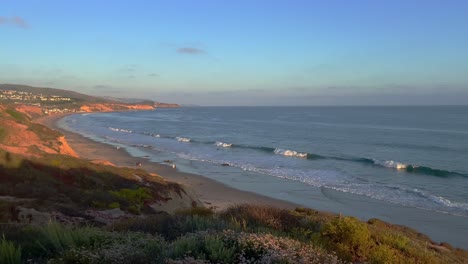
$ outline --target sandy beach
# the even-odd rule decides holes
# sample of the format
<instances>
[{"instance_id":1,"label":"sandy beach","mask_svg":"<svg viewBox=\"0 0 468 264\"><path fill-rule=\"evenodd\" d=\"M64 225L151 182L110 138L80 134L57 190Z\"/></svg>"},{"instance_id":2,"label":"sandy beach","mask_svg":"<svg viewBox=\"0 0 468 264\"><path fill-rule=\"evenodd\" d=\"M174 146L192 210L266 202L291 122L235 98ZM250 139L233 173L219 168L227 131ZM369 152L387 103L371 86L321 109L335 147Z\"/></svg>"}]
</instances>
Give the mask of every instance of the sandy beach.
<instances>
[{"instance_id":1,"label":"sandy beach","mask_svg":"<svg viewBox=\"0 0 468 264\"><path fill-rule=\"evenodd\" d=\"M239 190L200 175L182 172L177 169L173 169L170 165L156 163L133 157L123 149L118 149L112 146L94 141L72 132L60 128L55 124L59 119L70 114L56 114L42 117L34 121L59 131L64 134L67 141L73 150L77 153L80 158L91 160L106 160L118 166L131 167L135 167L137 162L141 162L141 168L153 173L160 175L166 179L172 181L177 182L193 190L205 205L216 210L222 210L232 205L249 203L247 204L265 205L291 209L298 207L300 205L293 203L268 197L251 192Z\"/></svg>"},{"instance_id":2,"label":"sandy beach","mask_svg":"<svg viewBox=\"0 0 468 264\"><path fill-rule=\"evenodd\" d=\"M141 162L143 169L160 175L169 180L180 183L194 191L205 205L220 210L234 204L242 204L246 203L272 206L284 208L294 208L299 206L308 207L318 210L354 216L364 220L376 218L395 224L407 226L427 235L436 242L447 242L457 247L468 249L468 226L464 217L404 206L368 198L363 196L340 192L324 188L304 188L302 183L292 181L288 183L291 187L290 191L284 191L284 184L281 179L266 176L255 179L233 181L229 179L218 179L214 180L200 175L182 172L167 165L149 161L143 158L132 157L126 150L103 143L99 143L75 133L61 129L56 122L65 115L54 115L40 118L35 121L57 130L64 134L69 144L81 158L92 160L107 160L118 166L135 167L136 162Z\"/></svg>"}]
</instances>

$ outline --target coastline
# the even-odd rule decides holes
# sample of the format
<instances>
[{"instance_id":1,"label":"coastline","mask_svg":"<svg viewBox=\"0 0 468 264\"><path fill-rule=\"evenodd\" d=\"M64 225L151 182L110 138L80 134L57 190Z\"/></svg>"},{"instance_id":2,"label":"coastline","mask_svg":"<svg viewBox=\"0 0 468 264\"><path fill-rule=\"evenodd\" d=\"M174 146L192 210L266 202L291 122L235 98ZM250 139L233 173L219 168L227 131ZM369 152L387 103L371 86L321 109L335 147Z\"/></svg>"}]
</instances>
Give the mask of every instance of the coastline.
<instances>
[{"instance_id":1,"label":"coastline","mask_svg":"<svg viewBox=\"0 0 468 264\"><path fill-rule=\"evenodd\" d=\"M241 190L230 187L224 184L200 175L190 173L182 172L167 165L157 163L133 157L124 149L117 149L112 146L94 141L76 133L65 130L58 127L57 122L64 117L75 113L65 113L45 116L35 119L34 122L39 123L62 133L70 146L81 159L107 161L120 167L135 167L136 162L142 162L141 168L151 173L155 173L170 181L176 182L192 190L203 203L206 207L210 207L216 210L222 210L230 206L240 204L250 204L272 206L287 209L293 209L301 205L290 202L269 197L255 193Z\"/></svg>"},{"instance_id":2,"label":"coastline","mask_svg":"<svg viewBox=\"0 0 468 264\"><path fill-rule=\"evenodd\" d=\"M142 168L150 172L156 173L169 180L177 182L193 190L204 204L208 207L213 207L217 210L221 210L231 205L249 203L291 209L299 206L312 208L320 211L338 213L357 217L364 221L373 218L377 218L390 223L409 227L428 236L436 242L447 242L456 247L467 249L468 226L466 222L467 218L442 213L403 206L366 197L322 188L310 189L303 188L300 183L290 182L294 186L294 190L284 191L281 180L267 176L247 182L237 182L232 188L230 181L225 183L200 175L182 172L173 169L169 166L133 157L123 148L119 149L107 144L94 141L76 133L61 129L56 123L63 117L72 113L42 117L35 121L61 132L65 137L73 150L82 158L92 160L108 160L118 166L134 167L137 161L143 162ZM268 197L273 194L281 199ZM312 204L304 202L313 200Z\"/></svg>"}]
</instances>

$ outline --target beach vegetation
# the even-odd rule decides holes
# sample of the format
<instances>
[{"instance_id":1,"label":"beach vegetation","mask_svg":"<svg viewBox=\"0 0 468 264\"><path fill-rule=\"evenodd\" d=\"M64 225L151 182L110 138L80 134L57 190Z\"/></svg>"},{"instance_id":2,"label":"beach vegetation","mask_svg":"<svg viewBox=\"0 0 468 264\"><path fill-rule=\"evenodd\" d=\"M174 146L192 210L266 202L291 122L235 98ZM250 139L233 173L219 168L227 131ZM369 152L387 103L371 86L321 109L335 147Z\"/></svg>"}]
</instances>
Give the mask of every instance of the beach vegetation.
<instances>
[{"instance_id":1,"label":"beach vegetation","mask_svg":"<svg viewBox=\"0 0 468 264\"><path fill-rule=\"evenodd\" d=\"M0 263L7 264L20 264L21 262L21 247L17 247L13 242L6 240L4 235L0 241Z\"/></svg>"},{"instance_id":2,"label":"beach vegetation","mask_svg":"<svg viewBox=\"0 0 468 264\"><path fill-rule=\"evenodd\" d=\"M365 257L368 253L371 245L370 240L370 232L366 224L353 217L337 217L324 225L321 230L320 234L325 246L335 251L342 258L348 260L365 260Z\"/></svg>"},{"instance_id":3,"label":"beach vegetation","mask_svg":"<svg viewBox=\"0 0 468 264\"><path fill-rule=\"evenodd\" d=\"M415 240L416 232L381 222L370 224L351 217L323 216L319 231L316 225L310 223L316 220L316 214L299 213L293 210L262 208L261 212L252 213L262 206L241 205L233 207L221 212L205 213L199 214L200 210L188 210L179 212L173 215L163 214L156 214L124 220L107 227L71 226L55 223L50 223L44 226L31 226L1 227L0 232L22 252L22 261L29 259L52 263L336 263L357 262L380 263L462 263L468 255L466 251L446 247L443 251L434 249L438 245L428 246L431 240ZM286 216L278 217L279 213L291 215L298 226L288 227L278 219L290 219ZM300 235L301 230L306 234ZM239 222L246 223L239 226ZM271 217L277 221L272 222Z\"/></svg>"},{"instance_id":4,"label":"beach vegetation","mask_svg":"<svg viewBox=\"0 0 468 264\"><path fill-rule=\"evenodd\" d=\"M137 214L139 214L140 211L142 206L143 206L145 201L150 200L152 197L150 190L147 188L141 187L139 187L135 189L124 188L117 191L110 191L109 193L120 199L122 199L126 201L129 205L127 208L130 212ZM116 202L112 202L109 206L114 205L114 206L119 203Z\"/></svg>"},{"instance_id":5,"label":"beach vegetation","mask_svg":"<svg viewBox=\"0 0 468 264\"><path fill-rule=\"evenodd\" d=\"M26 115L15 110L11 108L9 108L4 111L17 121L22 122L23 122L30 119Z\"/></svg>"}]
</instances>

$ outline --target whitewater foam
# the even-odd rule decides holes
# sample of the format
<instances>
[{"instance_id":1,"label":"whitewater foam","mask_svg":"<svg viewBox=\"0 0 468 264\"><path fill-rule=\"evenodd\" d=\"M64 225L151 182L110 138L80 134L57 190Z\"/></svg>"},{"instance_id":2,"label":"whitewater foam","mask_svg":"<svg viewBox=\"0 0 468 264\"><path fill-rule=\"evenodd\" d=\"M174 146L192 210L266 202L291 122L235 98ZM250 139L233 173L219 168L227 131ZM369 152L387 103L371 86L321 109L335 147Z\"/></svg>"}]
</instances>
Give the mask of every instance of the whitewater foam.
<instances>
[{"instance_id":1,"label":"whitewater foam","mask_svg":"<svg viewBox=\"0 0 468 264\"><path fill-rule=\"evenodd\" d=\"M133 133L132 132L132 130L122 129L119 128L107 127L111 130L117 132Z\"/></svg>"},{"instance_id":2,"label":"whitewater foam","mask_svg":"<svg viewBox=\"0 0 468 264\"><path fill-rule=\"evenodd\" d=\"M176 137L177 141L182 142L186 142L186 143L191 141L191 139L190 138L180 137Z\"/></svg>"},{"instance_id":3,"label":"whitewater foam","mask_svg":"<svg viewBox=\"0 0 468 264\"><path fill-rule=\"evenodd\" d=\"M219 141L217 141L216 143L215 141L215 145L219 147L228 148L232 146L232 143L226 143Z\"/></svg>"},{"instance_id":4,"label":"whitewater foam","mask_svg":"<svg viewBox=\"0 0 468 264\"><path fill-rule=\"evenodd\" d=\"M273 151L274 153L275 154L282 155L286 156L302 158L307 158L308 154L309 153L302 153L292 150L288 150L277 148Z\"/></svg>"},{"instance_id":5,"label":"whitewater foam","mask_svg":"<svg viewBox=\"0 0 468 264\"><path fill-rule=\"evenodd\" d=\"M416 167L404 163L398 162L392 160L386 161L381 161L373 159L374 163L374 164L383 166L389 168L393 168L399 170L406 170L409 166L414 167Z\"/></svg>"}]
</instances>

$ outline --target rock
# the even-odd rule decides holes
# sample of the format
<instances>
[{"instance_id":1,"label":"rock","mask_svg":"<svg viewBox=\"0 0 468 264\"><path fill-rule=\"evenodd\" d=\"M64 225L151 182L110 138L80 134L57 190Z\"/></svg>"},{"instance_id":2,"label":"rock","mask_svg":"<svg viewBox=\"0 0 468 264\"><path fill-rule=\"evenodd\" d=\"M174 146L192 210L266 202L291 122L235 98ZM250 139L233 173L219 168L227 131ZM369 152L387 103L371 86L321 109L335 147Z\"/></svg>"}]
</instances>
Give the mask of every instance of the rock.
<instances>
[{"instance_id":1,"label":"rock","mask_svg":"<svg viewBox=\"0 0 468 264\"><path fill-rule=\"evenodd\" d=\"M36 209L32 208L26 208L18 206L17 208L16 206L17 217L17 221L21 223L40 224L44 224L49 222L53 220L50 213L37 211Z\"/></svg>"},{"instance_id":2,"label":"rock","mask_svg":"<svg viewBox=\"0 0 468 264\"><path fill-rule=\"evenodd\" d=\"M221 166L230 166L230 164L226 163L222 163Z\"/></svg>"},{"instance_id":3,"label":"rock","mask_svg":"<svg viewBox=\"0 0 468 264\"><path fill-rule=\"evenodd\" d=\"M87 222L83 217L73 217L65 215L60 212L55 211L49 212L42 212L37 210L33 208L25 208L19 206L15 208L17 215L17 221L21 223L36 224L44 224L48 223L52 221L68 224L76 225L79 224Z\"/></svg>"}]
</instances>

